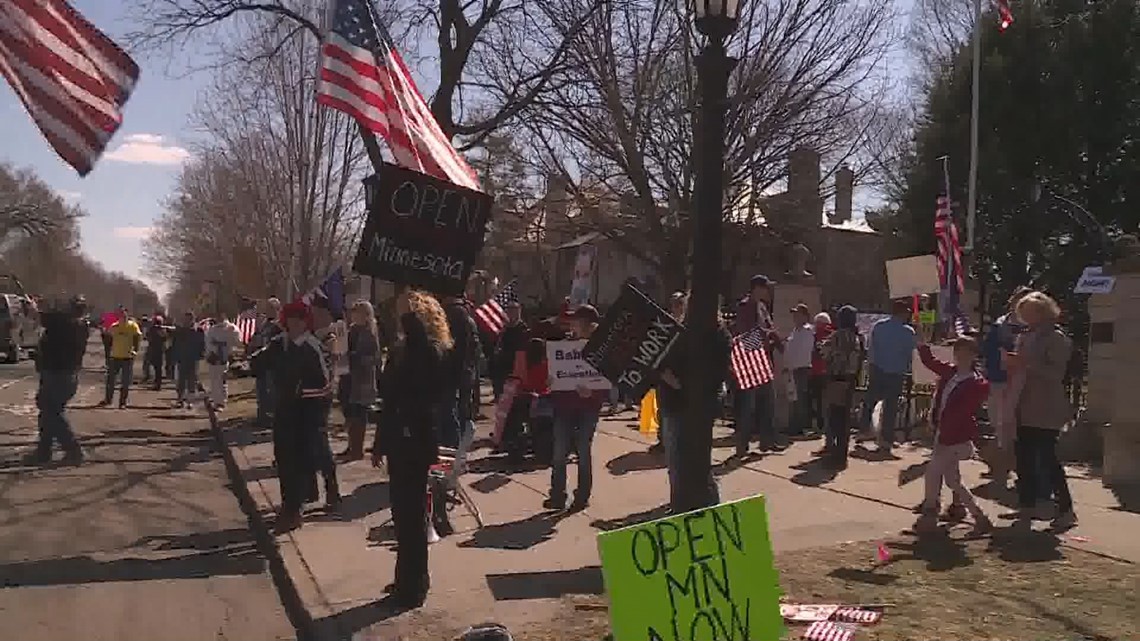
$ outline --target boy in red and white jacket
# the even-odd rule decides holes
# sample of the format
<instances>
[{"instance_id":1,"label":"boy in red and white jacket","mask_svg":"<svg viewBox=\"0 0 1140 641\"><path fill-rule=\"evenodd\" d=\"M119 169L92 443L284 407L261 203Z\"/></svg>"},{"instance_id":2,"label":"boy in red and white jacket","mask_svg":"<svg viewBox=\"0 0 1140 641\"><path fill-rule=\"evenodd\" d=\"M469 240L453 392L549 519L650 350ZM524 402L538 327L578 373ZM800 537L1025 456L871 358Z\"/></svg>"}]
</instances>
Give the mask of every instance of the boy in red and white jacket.
<instances>
[{"instance_id":1,"label":"boy in red and white jacket","mask_svg":"<svg viewBox=\"0 0 1140 641\"><path fill-rule=\"evenodd\" d=\"M992 524L961 480L960 461L972 458L974 450L973 442L978 438L977 412L988 395L989 383L975 366L979 351L977 340L968 336L960 336L952 341L954 363L949 363L938 359L920 335L919 354L923 364L938 377L931 413L931 421L935 428L935 443L925 475L925 496L921 514L916 525L917 530L929 530L937 527L941 488L943 483L952 490L955 505L963 506L973 518L976 533L992 529Z\"/></svg>"}]
</instances>

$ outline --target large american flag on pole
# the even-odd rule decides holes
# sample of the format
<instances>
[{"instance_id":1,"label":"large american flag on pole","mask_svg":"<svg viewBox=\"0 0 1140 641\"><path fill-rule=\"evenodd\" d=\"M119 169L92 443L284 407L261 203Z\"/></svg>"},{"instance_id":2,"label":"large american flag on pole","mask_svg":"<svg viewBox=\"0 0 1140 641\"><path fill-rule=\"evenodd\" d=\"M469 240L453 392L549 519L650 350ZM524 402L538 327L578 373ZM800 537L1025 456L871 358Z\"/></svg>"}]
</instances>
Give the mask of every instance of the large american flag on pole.
<instances>
[{"instance_id":1,"label":"large american flag on pole","mask_svg":"<svg viewBox=\"0 0 1140 641\"><path fill-rule=\"evenodd\" d=\"M943 316L952 320L955 328L959 334L969 333L969 320L961 309L961 297L964 291L964 279L962 263L962 253L956 225L953 219L950 199L948 195L940 195L937 200L934 224L934 230L937 247L937 261L940 284L940 298Z\"/></svg>"},{"instance_id":2,"label":"large american flag on pole","mask_svg":"<svg viewBox=\"0 0 1140 641\"><path fill-rule=\"evenodd\" d=\"M740 390L751 389L771 382L774 378L774 370L765 343L766 331L760 327L756 327L732 339L730 361L732 373L737 382Z\"/></svg>"},{"instance_id":3,"label":"large american flag on pole","mask_svg":"<svg viewBox=\"0 0 1140 641\"><path fill-rule=\"evenodd\" d=\"M495 295L484 303L475 309L473 314L475 322L485 331L496 336L502 332L506 325L507 321L506 307L512 303L517 303L519 299L515 290L516 280L512 280Z\"/></svg>"},{"instance_id":4,"label":"large american flag on pole","mask_svg":"<svg viewBox=\"0 0 1140 641\"><path fill-rule=\"evenodd\" d=\"M139 71L135 62L112 41L63 0L0 0L0 73L8 82L52 148L82 176L88 174L122 121L122 108L133 90Z\"/></svg>"},{"instance_id":5,"label":"large american flag on pole","mask_svg":"<svg viewBox=\"0 0 1140 641\"><path fill-rule=\"evenodd\" d=\"M330 0L328 29L324 38L317 90L317 102L352 116L365 128L384 138L398 165L446 180L463 187L478 190L479 184L474 172L445 136L415 84L410 72L385 29L371 0Z\"/></svg>"}]
</instances>

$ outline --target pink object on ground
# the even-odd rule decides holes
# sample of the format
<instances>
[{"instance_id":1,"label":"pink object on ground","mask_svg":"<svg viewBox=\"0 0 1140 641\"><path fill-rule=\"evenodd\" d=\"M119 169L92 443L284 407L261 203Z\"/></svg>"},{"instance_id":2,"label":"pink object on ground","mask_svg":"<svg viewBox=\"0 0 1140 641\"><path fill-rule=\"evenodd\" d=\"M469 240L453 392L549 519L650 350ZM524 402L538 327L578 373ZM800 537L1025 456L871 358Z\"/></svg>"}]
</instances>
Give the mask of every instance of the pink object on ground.
<instances>
[{"instance_id":1,"label":"pink object on ground","mask_svg":"<svg viewBox=\"0 0 1140 641\"><path fill-rule=\"evenodd\" d=\"M878 565L885 565L891 561L891 553L884 542L877 542L875 560Z\"/></svg>"},{"instance_id":2,"label":"pink object on ground","mask_svg":"<svg viewBox=\"0 0 1140 641\"><path fill-rule=\"evenodd\" d=\"M820 621L811 624L804 633L802 638L807 641L851 641L854 634L854 630L852 626L848 624L844 624L827 621Z\"/></svg>"}]
</instances>

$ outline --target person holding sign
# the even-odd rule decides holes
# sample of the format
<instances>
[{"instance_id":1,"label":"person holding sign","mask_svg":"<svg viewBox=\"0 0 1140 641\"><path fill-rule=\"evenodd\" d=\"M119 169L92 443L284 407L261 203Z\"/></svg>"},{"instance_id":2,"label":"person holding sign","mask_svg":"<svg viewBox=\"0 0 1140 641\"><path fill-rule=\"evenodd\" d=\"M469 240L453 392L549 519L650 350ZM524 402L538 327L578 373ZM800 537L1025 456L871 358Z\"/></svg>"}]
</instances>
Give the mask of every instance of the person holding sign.
<instances>
[{"instance_id":1,"label":"person holding sign","mask_svg":"<svg viewBox=\"0 0 1140 641\"><path fill-rule=\"evenodd\" d=\"M453 391L446 381L447 358L453 344L446 313L433 295L414 290L405 290L398 295L396 302L400 339L384 369L380 386L383 399L382 410L377 422L372 458L373 467L380 467L383 458L387 458L393 523L396 530L397 556L394 581L384 589L396 603L405 607L419 607L425 602L429 586L426 498L429 468L438 461L439 446L436 428L437 408L448 392Z\"/></svg>"},{"instance_id":2,"label":"person holding sign","mask_svg":"<svg viewBox=\"0 0 1140 641\"><path fill-rule=\"evenodd\" d=\"M553 391L550 395L554 410L554 442L551 475L551 486L549 497L543 502L543 507L550 510L562 510L566 508L567 464L572 442L577 443L578 463L578 486L570 507L570 511L579 511L587 507L592 487L592 445L601 406L609 394L608 390L592 390L583 384L572 391ZM597 309L590 305L581 305L569 315L571 330L574 338L588 340L597 328L600 318Z\"/></svg>"}]
</instances>

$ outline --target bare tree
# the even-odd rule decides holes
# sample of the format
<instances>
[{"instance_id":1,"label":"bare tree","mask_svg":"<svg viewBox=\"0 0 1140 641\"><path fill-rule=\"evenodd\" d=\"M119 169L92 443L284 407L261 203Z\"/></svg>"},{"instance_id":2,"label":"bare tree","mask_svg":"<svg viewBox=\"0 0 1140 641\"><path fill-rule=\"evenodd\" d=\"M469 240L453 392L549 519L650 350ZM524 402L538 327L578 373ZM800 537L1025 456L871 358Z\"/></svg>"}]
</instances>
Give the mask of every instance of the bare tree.
<instances>
[{"instance_id":1,"label":"bare tree","mask_svg":"<svg viewBox=\"0 0 1140 641\"><path fill-rule=\"evenodd\" d=\"M51 234L55 232L73 233L79 214L78 210L64 202L62 198L30 171L14 169L0 162L0 249L26 238Z\"/></svg>"},{"instance_id":2,"label":"bare tree","mask_svg":"<svg viewBox=\"0 0 1140 641\"><path fill-rule=\"evenodd\" d=\"M214 281L230 301L230 294L261 295L268 292L284 293L291 285L308 288L344 260L363 219L359 182L364 175L364 155L352 121L337 112L318 108L312 99L318 42L279 24L274 30L252 23L250 37L275 38L276 54L225 71L195 115L207 140L183 172L152 237L143 246L150 265L179 291L191 291L203 281Z\"/></svg>"},{"instance_id":3,"label":"bare tree","mask_svg":"<svg viewBox=\"0 0 1140 641\"><path fill-rule=\"evenodd\" d=\"M917 72L914 78L916 87L925 93L935 78L952 68L953 60L970 36L975 20L972 0L915 0L911 11L910 22L905 41L907 48L918 63Z\"/></svg>"},{"instance_id":4,"label":"bare tree","mask_svg":"<svg viewBox=\"0 0 1140 641\"><path fill-rule=\"evenodd\" d=\"M672 281L684 279L678 268L685 263L693 184L693 115L698 101L693 61L699 43L683 4L625 0L609 3L590 17L581 32L571 39L560 75L554 78L551 90L528 107L524 121L539 170L571 184L581 214L570 222L585 230L600 231ZM778 0L767 3L744 3L745 12L728 48L740 59L732 78L727 138L727 219L752 224L762 215L760 200L783 179L788 155L796 147L809 147L821 152L832 168L851 162L862 175L875 169L871 162L864 162L868 143L884 131L881 70L890 43L891 0ZM576 0L552 0L552 11L580 12ZM598 206L598 198L611 202L609 208Z\"/></svg>"}]
</instances>

